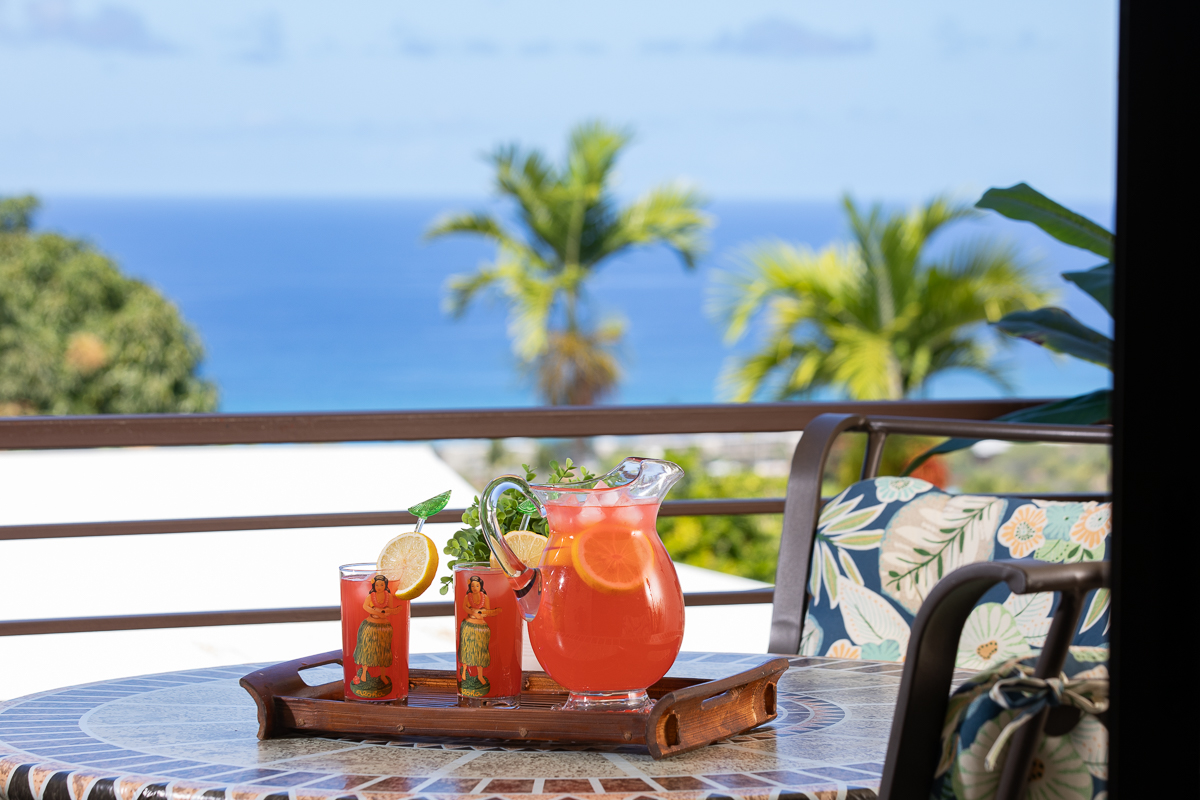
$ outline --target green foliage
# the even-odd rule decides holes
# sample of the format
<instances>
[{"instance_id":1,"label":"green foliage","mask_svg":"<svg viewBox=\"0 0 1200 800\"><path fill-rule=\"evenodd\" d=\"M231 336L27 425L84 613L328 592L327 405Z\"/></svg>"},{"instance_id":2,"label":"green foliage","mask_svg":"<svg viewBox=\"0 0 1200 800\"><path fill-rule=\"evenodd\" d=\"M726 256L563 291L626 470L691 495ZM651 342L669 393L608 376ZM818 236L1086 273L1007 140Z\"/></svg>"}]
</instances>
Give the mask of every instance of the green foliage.
<instances>
[{"instance_id":1,"label":"green foliage","mask_svg":"<svg viewBox=\"0 0 1200 800\"><path fill-rule=\"evenodd\" d=\"M885 215L878 204L864 214L848 196L843 202L855 239L851 245L833 245L819 252L780 243L760 246L747 254L739 270L725 276L715 308L725 322L727 339L737 341L758 318L764 323L760 349L730 366L723 379L727 395L740 402L764 395L780 399L801 398L828 386L859 400L899 399L918 391L933 376L948 369L972 369L1006 386L978 334L980 324L1046 301L1047 295L1037 286L1031 271L1009 248L980 240L957 248L938 261L927 260L924 250L933 236L948 225L972 215L972 209L937 198L910 212Z\"/></svg>"},{"instance_id":2,"label":"green foliage","mask_svg":"<svg viewBox=\"0 0 1200 800\"><path fill-rule=\"evenodd\" d=\"M218 401L215 385L195 375L203 353L196 334L181 320L177 309L150 286L122 275L114 263L84 242L49 233L33 233L28 229L38 201L30 196L0 201L0 415L203 412L214 410Z\"/></svg>"},{"instance_id":3,"label":"green foliage","mask_svg":"<svg viewBox=\"0 0 1200 800\"><path fill-rule=\"evenodd\" d=\"M832 497L859 480L866 451L867 435L860 433L844 433L836 439L827 459L822 485L822 497ZM892 435L887 438L881 457L878 472L880 476L899 475L915 457L939 441L938 437L902 435ZM944 463L938 459L917 473L916 477L926 480L944 489L950 485L952 478Z\"/></svg>"},{"instance_id":4,"label":"green foliage","mask_svg":"<svg viewBox=\"0 0 1200 800\"><path fill-rule=\"evenodd\" d=\"M1032 222L1052 236L1068 244L1088 250L1106 258L1112 258L1113 235L1092 221L1056 203L1025 184L1020 184L1006 189L989 189L976 205L982 208L990 208L1010 218ZM1023 316L1009 315L996 325L1007 333L1028 339L1054 350L1078 357L1111 368L1111 339L1081 324L1060 308L1039 309ZM1074 283L1100 303L1111 314L1113 270L1110 262L1089 270L1063 273L1063 277Z\"/></svg>"},{"instance_id":5,"label":"green foliage","mask_svg":"<svg viewBox=\"0 0 1200 800\"><path fill-rule=\"evenodd\" d=\"M1112 258L1113 234L1092 221L1064 207L1023 183L1004 189L990 188L975 205L980 208L992 209L1009 218L1031 222L1056 239L1106 258ZM1049 349L1086 360L1111 369L1112 339L1081 323L1066 311L1053 306L1029 311L1010 313L994 324L1002 332L1032 341ZM1111 391L1106 389L1000 416L999 421L1069 424L1095 424L1111 418ZM1113 270L1110 262L1088 270L1061 273L1063 277L1076 285L1112 313ZM933 455L949 453L971 446L978 440L957 438L948 440L917 457L904 472L909 474Z\"/></svg>"},{"instance_id":6,"label":"green foliage","mask_svg":"<svg viewBox=\"0 0 1200 800\"><path fill-rule=\"evenodd\" d=\"M1113 234L1091 220L1064 207L1025 184L1021 183L1007 188L990 188L975 205L979 208L993 210L1011 219L1031 222L1055 238L1067 244L1090 251L1105 258L1111 259L1113 250Z\"/></svg>"},{"instance_id":7,"label":"green foliage","mask_svg":"<svg viewBox=\"0 0 1200 800\"><path fill-rule=\"evenodd\" d=\"M664 544L674 560L701 567L769 582L774 581L782 524L781 515L670 517L659 518L657 527ZM672 490L672 497L679 499L700 499L740 497L780 497L786 493L786 477L763 477L747 470L719 476L706 472L697 449L685 451L668 451L664 457L684 467L685 475Z\"/></svg>"},{"instance_id":8,"label":"green foliage","mask_svg":"<svg viewBox=\"0 0 1200 800\"><path fill-rule=\"evenodd\" d=\"M1106 263L1090 270L1065 272L1061 274L1063 278L1073 283L1103 306L1111 316L1113 312L1112 303L1113 269L1111 263Z\"/></svg>"},{"instance_id":9,"label":"green foliage","mask_svg":"<svg viewBox=\"0 0 1200 800\"><path fill-rule=\"evenodd\" d=\"M1075 397L1024 409L997 417L999 421L1026 422L1049 424L1072 424L1077 425L1090 424L1111 418L1111 390L1104 389ZM980 440L969 438L951 438L922 453L910 462L902 474L909 475L933 456L952 453L972 446Z\"/></svg>"},{"instance_id":10,"label":"green foliage","mask_svg":"<svg viewBox=\"0 0 1200 800\"><path fill-rule=\"evenodd\" d=\"M1111 369L1112 341L1106 336L1084 325L1063 309L1051 307L1018 312L1007 315L995 324L996 328L1007 334L1028 340L1054 351L1066 354Z\"/></svg>"},{"instance_id":11,"label":"green foliage","mask_svg":"<svg viewBox=\"0 0 1200 800\"><path fill-rule=\"evenodd\" d=\"M960 451L946 458L948 466L955 476L955 489L965 494L1000 494L1038 492L1107 492L1110 458L1108 448L1092 445L1025 444L1019 442L1001 453L984 458L969 450Z\"/></svg>"},{"instance_id":12,"label":"green foliage","mask_svg":"<svg viewBox=\"0 0 1200 800\"><path fill-rule=\"evenodd\" d=\"M40 202L32 194L18 197L0 198L0 233L27 232L31 226L33 215L40 206Z\"/></svg>"},{"instance_id":13,"label":"green foliage","mask_svg":"<svg viewBox=\"0 0 1200 800\"><path fill-rule=\"evenodd\" d=\"M489 238L497 247L496 259L472 274L453 277L449 285L448 308L461 315L478 295L489 292L503 298L509 309L509 330L514 352L545 402L554 405L588 405L610 393L621 377L614 350L623 337L624 323L616 317L590 321L582 304L586 284L605 259L633 247L663 244L674 250L690 269L704 248L704 234L712 222L699 210L704 201L690 189L670 185L654 188L628 206L620 207L611 193L612 170L621 151L629 141L629 134L597 122L581 124L572 131L564 165L555 167L540 150L521 151L517 146L500 147L490 157L499 194L515 202L523 232L517 233L495 216L479 213L451 214L435 222L426 235L431 238L464 233Z\"/></svg>"},{"instance_id":14,"label":"green foliage","mask_svg":"<svg viewBox=\"0 0 1200 800\"><path fill-rule=\"evenodd\" d=\"M447 563L451 569L459 562L488 561L492 555L480 525L479 497L475 496L471 506L463 514L462 520L465 527L456 532L444 548L444 552L454 558ZM497 517L503 532L522 529L548 536L548 528L545 518L530 515L526 499L517 492L508 491L501 496L497 510ZM585 467L575 465L568 457L561 466L557 461L550 461L550 475L546 483L555 484L590 480L597 477ZM451 576L442 576L439 592L443 595L447 593L453 580ZM526 482L536 482L536 473L530 466L522 464ZM527 515L531 516L527 524L522 525ZM580 469L580 475L576 478L575 469Z\"/></svg>"},{"instance_id":15,"label":"green foliage","mask_svg":"<svg viewBox=\"0 0 1200 800\"><path fill-rule=\"evenodd\" d=\"M550 460L550 476L547 484L560 484L592 481L597 476L584 466L578 466L574 464L572 459L567 457L561 466L557 460ZM575 468L580 470L579 477L574 474ZM528 465L522 465L528 473L529 469ZM533 476L526 479L532 481Z\"/></svg>"},{"instance_id":16,"label":"green foliage","mask_svg":"<svg viewBox=\"0 0 1200 800\"><path fill-rule=\"evenodd\" d=\"M1111 259L1113 235L1092 221L1056 203L1025 184L1005 189L989 189L976 205L982 208L991 208L1010 218L1032 222L1052 236L1068 244L1085 249ZM1110 338L1080 323L1064 310L1051 307L1020 314L1010 314L995 324L1005 333L1027 339L1050 349L1080 358L1111 369L1112 342ZM1113 267L1108 262L1088 271L1064 273L1063 277L1077 285L1100 303L1111 315Z\"/></svg>"}]
</instances>

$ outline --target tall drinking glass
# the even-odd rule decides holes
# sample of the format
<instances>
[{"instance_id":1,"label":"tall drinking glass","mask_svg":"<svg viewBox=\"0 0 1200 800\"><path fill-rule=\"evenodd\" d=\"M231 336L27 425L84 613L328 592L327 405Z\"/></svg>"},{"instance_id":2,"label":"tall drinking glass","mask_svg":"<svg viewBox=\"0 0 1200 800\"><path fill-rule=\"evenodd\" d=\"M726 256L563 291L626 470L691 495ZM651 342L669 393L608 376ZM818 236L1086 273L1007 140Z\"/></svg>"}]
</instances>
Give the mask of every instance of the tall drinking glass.
<instances>
[{"instance_id":1,"label":"tall drinking glass","mask_svg":"<svg viewBox=\"0 0 1200 800\"><path fill-rule=\"evenodd\" d=\"M515 595L504 572L486 562L460 562L454 566L455 615L457 638L456 656L459 703L466 706L516 707L519 703L522 680L522 652L523 632L522 619Z\"/></svg>"},{"instance_id":2,"label":"tall drinking glass","mask_svg":"<svg viewBox=\"0 0 1200 800\"><path fill-rule=\"evenodd\" d=\"M344 682L344 696L346 700L406 704L409 691L408 653L409 649L409 601L395 599L388 578L377 572L375 563L346 564L340 567L340 581Z\"/></svg>"}]
</instances>

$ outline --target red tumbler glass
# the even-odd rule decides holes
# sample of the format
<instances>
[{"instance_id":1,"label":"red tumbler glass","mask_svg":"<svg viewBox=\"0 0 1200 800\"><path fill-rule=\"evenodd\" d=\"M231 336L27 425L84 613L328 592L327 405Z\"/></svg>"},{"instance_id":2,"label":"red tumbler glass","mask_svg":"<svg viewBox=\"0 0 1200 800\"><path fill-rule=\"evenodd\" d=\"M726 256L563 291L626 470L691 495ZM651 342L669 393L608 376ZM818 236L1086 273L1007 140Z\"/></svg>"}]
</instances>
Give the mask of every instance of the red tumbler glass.
<instances>
[{"instance_id":1,"label":"red tumbler glass","mask_svg":"<svg viewBox=\"0 0 1200 800\"><path fill-rule=\"evenodd\" d=\"M341 613L343 646L344 696L345 700L406 704L409 691L409 674L408 663L410 603L396 599L387 578L377 572L375 563L346 564L340 567Z\"/></svg>"},{"instance_id":2,"label":"red tumbler glass","mask_svg":"<svg viewBox=\"0 0 1200 800\"><path fill-rule=\"evenodd\" d=\"M454 566L457 679L460 705L516 708L519 704L522 681L522 654L523 632L522 619L515 595L504 572L486 562L460 562Z\"/></svg>"}]
</instances>

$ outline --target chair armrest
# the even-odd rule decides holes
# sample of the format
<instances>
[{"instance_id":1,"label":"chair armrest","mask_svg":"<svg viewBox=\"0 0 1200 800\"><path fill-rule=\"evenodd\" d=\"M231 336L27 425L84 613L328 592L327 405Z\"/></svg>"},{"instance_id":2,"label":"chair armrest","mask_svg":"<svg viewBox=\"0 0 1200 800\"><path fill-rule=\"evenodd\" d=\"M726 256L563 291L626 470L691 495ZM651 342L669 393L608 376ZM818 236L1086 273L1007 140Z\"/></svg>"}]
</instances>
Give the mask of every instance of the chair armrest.
<instances>
[{"instance_id":1,"label":"chair armrest","mask_svg":"<svg viewBox=\"0 0 1200 800\"><path fill-rule=\"evenodd\" d=\"M807 587L813 542L821 506L821 487L825 465L835 440L843 432L865 426L867 418L860 415L827 413L818 416L806 426L793 454L789 473L775 584L775 592L768 652L782 654L798 654L807 603Z\"/></svg>"},{"instance_id":2,"label":"chair armrest","mask_svg":"<svg viewBox=\"0 0 1200 800\"><path fill-rule=\"evenodd\" d=\"M984 593L1002 581L1016 594L1057 591L1062 597L1035 672L1040 677L1057 674L1062 668L1086 592L1110 585L1111 565L1107 562L1048 564L1001 560L968 565L956 570L938 582L923 603L913 623L880 790L880 800L927 800L938 758L939 745L950 693L958 642L967 618ZM1041 726L1024 738L1029 758ZM1021 761L1016 736L1010 748L1010 761ZM1025 776L1029 766L1019 769L1007 763L1004 771ZM1001 779L1001 790L1014 783ZM1006 794L998 790L997 799Z\"/></svg>"}]
</instances>

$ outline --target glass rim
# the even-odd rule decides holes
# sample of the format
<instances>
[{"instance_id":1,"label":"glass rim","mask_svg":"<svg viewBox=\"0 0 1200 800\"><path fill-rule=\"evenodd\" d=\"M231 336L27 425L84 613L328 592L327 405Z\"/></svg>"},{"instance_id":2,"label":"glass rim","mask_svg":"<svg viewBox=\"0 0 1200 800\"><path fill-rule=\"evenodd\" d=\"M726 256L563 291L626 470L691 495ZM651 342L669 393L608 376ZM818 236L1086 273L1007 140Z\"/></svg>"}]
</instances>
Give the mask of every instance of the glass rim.
<instances>
[{"instance_id":1,"label":"glass rim","mask_svg":"<svg viewBox=\"0 0 1200 800\"><path fill-rule=\"evenodd\" d=\"M461 561L452 566L452 571L463 571L472 570L476 571L491 570L500 572L504 571L498 566L493 566L490 561L473 561L469 562Z\"/></svg>"},{"instance_id":2,"label":"glass rim","mask_svg":"<svg viewBox=\"0 0 1200 800\"><path fill-rule=\"evenodd\" d=\"M341 565L338 567L339 573L343 577L365 576L378 574L378 567L377 562L360 562Z\"/></svg>"}]
</instances>

